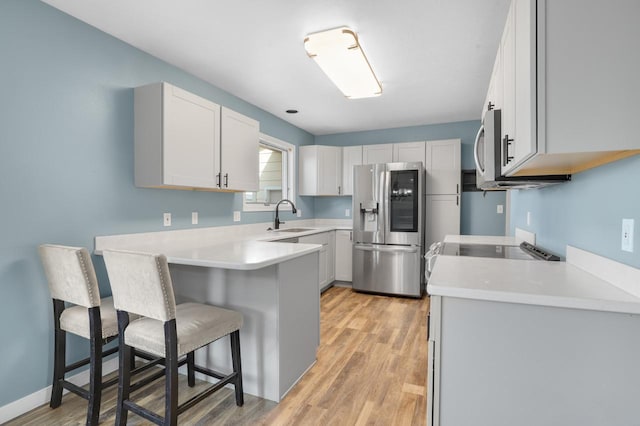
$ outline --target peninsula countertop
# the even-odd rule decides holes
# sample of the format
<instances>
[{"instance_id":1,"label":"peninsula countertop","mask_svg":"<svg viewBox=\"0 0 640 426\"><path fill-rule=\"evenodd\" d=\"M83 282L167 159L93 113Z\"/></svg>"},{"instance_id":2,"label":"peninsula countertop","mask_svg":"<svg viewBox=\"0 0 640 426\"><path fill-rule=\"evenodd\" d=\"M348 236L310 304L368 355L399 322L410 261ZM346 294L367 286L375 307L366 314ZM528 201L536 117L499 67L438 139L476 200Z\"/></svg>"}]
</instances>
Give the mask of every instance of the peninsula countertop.
<instances>
[{"instance_id":1,"label":"peninsula countertop","mask_svg":"<svg viewBox=\"0 0 640 426\"><path fill-rule=\"evenodd\" d=\"M315 226L311 225L295 225L294 221L289 228L301 229L297 232L289 232L286 227L281 230L267 231L265 224L246 225L191 229L107 236L99 236L95 238L95 254L101 254L103 249L113 249L160 253L166 256L169 263L176 264L240 270L255 270L279 263L320 250L322 246L318 244L311 244L280 242L278 240L286 239L343 229L350 230L350 226L344 224Z\"/></svg>"}]
</instances>

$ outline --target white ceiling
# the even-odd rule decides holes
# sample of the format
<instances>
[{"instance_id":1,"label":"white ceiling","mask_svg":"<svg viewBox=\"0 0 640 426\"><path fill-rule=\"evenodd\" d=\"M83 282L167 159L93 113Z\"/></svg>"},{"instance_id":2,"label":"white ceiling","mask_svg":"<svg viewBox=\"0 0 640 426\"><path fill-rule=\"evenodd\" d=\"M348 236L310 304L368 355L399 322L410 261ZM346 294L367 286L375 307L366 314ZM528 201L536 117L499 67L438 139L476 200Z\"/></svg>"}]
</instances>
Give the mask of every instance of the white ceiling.
<instances>
[{"instance_id":1,"label":"white ceiling","mask_svg":"<svg viewBox=\"0 0 640 426\"><path fill-rule=\"evenodd\" d=\"M315 135L399 127L479 119L494 60L510 0L187 0L42 0L47 3L93 26L190 73ZM384 89L381 97L355 100L347 100L306 54L303 45L304 35L345 25L359 33L360 42ZM300 110L296 115L285 114L286 109Z\"/></svg>"}]
</instances>

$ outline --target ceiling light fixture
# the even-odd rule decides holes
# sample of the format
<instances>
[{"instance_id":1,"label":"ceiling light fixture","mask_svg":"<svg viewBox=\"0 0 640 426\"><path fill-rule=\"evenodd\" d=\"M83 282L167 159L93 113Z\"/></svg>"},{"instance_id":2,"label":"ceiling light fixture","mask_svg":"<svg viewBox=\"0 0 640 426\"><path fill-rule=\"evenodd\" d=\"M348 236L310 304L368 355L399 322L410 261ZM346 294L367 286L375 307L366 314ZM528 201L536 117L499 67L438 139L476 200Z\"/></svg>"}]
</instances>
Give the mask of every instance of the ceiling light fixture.
<instances>
[{"instance_id":1,"label":"ceiling light fixture","mask_svg":"<svg viewBox=\"0 0 640 426\"><path fill-rule=\"evenodd\" d=\"M313 58L323 71L348 99L354 99L378 96L382 93L382 87L375 75L359 43L357 34L347 26L311 34L305 36L304 45L308 55Z\"/></svg>"}]
</instances>

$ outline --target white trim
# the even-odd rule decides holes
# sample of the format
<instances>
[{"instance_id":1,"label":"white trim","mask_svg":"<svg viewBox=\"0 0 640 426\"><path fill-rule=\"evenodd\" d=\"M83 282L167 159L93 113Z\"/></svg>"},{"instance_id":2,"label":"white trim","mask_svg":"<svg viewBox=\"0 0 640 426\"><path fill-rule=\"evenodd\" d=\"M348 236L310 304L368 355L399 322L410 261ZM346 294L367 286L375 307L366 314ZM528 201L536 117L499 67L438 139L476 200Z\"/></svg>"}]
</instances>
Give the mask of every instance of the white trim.
<instances>
[{"instance_id":1,"label":"white trim","mask_svg":"<svg viewBox=\"0 0 640 426\"><path fill-rule=\"evenodd\" d=\"M0 424L7 422L36 408L49 403L51 397L52 385L44 388L22 398L0 407ZM79 386L83 386L89 383L89 371L88 369L67 378L67 380ZM118 368L118 357L116 356L103 362L103 375L116 371ZM66 394L70 391L64 390L62 394Z\"/></svg>"},{"instance_id":2,"label":"white trim","mask_svg":"<svg viewBox=\"0 0 640 426\"><path fill-rule=\"evenodd\" d=\"M296 180L296 161L297 157L296 152L296 146L292 144L260 132L259 139L267 144L287 151L287 163L286 178L288 188L283 193L283 198L287 198L295 202L296 194L295 186ZM245 204L244 192L242 198L242 210L245 212L254 212L275 211L275 204L264 205L264 204ZM281 204L281 210L286 211L290 211L292 207L288 204Z\"/></svg>"}]
</instances>

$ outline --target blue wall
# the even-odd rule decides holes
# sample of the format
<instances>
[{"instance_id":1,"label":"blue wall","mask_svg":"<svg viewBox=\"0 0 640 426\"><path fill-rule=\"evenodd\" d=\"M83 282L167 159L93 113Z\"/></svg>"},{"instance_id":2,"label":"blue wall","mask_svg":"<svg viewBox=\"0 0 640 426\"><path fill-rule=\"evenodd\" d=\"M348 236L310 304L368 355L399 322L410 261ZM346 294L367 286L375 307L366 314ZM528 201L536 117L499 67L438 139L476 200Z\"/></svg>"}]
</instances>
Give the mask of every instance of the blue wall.
<instances>
[{"instance_id":1,"label":"blue wall","mask_svg":"<svg viewBox=\"0 0 640 426\"><path fill-rule=\"evenodd\" d=\"M190 227L191 211L199 211L201 227L232 224L232 210L243 210L240 195L235 194L135 188L133 182L133 87L156 81L165 80L259 120L262 132L297 145L313 144L313 136L219 89L35 0L1 0L0 5L0 153L0 198L2 202L0 228L0 320L1 326L0 407L51 384L52 318L50 297L36 251L37 245L44 242L93 247L93 237L99 235L166 230L162 225L162 212L172 212L174 225L171 229ZM243 223L272 221L272 213L242 213ZM79 339L70 342L71 360L87 353L85 342ZM297 203L307 217L313 217L313 199L298 199ZM100 281L106 282L104 268L100 259L95 259Z\"/></svg>"},{"instance_id":2,"label":"blue wall","mask_svg":"<svg viewBox=\"0 0 640 426\"><path fill-rule=\"evenodd\" d=\"M512 191L510 225L512 234L516 226L537 233L537 244L564 256L567 244L640 268L640 232L640 156L636 156L573 175L571 182L536 190ZM635 220L635 247L633 253L623 252L621 248L622 218L631 218ZM527 227L526 220L527 212L531 212L531 225Z\"/></svg>"},{"instance_id":3,"label":"blue wall","mask_svg":"<svg viewBox=\"0 0 640 426\"><path fill-rule=\"evenodd\" d=\"M475 169L473 153L473 146L477 131L480 125L480 121L465 121L459 122L411 127L316 136L315 143L321 145L347 146L397 142L407 142L425 140L453 139L458 138L462 140L462 169ZM461 213L461 233L468 235L505 235L505 214L496 214L496 206L500 204L505 205L505 193L500 191L488 193L484 197L482 192L464 192L462 196ZM315 215L319 218L345 218L345 209L351 209L351 197L315 197Z\"/></svg>"}]
</instances>

